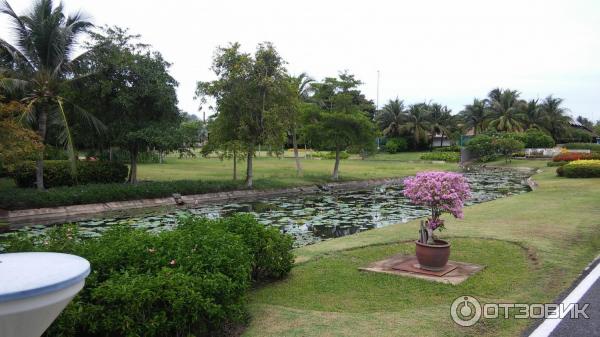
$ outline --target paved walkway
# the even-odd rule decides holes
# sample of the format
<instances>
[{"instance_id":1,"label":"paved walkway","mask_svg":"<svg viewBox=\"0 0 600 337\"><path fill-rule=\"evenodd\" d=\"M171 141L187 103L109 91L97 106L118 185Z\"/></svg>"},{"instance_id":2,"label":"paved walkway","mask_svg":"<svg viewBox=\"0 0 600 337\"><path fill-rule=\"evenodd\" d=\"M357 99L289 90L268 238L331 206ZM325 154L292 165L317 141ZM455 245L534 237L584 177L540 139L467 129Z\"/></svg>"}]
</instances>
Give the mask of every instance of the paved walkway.
<instances>
[{"instance_id":1,"label":"paved walkway","mask_svg":"<svg viewBox=\"0 0 600 337\"><path fill-rule=\"evenodd\" d=\"M562 319L545 319L528 337L600 337L600 260L597 259L584 274L576 285L565 297L561 302L565 304L578 303L580 310L583 310L585 304L589 304L585 311L589 318L581 317L572 319L570 315Z\"/></svg>"}]
</instances>

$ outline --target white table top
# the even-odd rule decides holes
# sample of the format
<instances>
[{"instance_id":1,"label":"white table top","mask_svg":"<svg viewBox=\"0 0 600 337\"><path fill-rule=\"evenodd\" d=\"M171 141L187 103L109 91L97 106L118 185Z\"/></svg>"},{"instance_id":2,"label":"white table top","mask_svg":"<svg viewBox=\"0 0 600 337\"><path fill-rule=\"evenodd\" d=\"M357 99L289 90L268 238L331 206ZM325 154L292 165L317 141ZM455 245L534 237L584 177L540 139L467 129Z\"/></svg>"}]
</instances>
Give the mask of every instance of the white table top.
<instances>
[{"instance_id":1,"label":"white table top","mask_svg":"<svg viewBox=\"0 0 600 337\"><path fill-rule=\"evenodd\" d=\"M60 290L78 283L85 279L90 274L90 265L88 261L78 256L59 253L32 253L12 253L0 254L0 302L4 302L36 296Z\"/></svg>"}]
</instances>

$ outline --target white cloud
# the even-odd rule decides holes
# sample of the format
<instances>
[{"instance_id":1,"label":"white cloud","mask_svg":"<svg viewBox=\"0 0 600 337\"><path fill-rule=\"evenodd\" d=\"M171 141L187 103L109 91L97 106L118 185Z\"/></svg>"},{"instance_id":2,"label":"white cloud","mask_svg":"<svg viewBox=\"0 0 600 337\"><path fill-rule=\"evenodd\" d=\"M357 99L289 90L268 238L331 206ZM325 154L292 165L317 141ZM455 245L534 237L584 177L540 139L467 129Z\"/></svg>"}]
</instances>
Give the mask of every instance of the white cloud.
<instances>
[{"instance_id":1,"label":"white cloud","mask_svg":"<svg viewBox=\"0 0 600 337\"><path fill-rule=\"evenodd\" d=\"M348 69L365 82L364 90L368 97L376 99L376 71L381 70L380 104L397 96L409 102L434 99L458 111L474 97L482 97L493 87L508 87L520 90L525 98L543 97L551 93L564 98L573 113L600 120L600 19L600 2L592 0L586 1L488 1L478 0L433 1L322 1L307 0L299 2L275 1L160 1L107 0L101 1L65 0L68 10L82 9L93 16L94 23L124 26L139 34L173 63L172 74L181 83L178 92L181 109L196 113L198 103L192 100L196 81L213 79L209 69L214 47L238 40L246 50L253 51L257 43L268 40L273 42L289 64L288 69L293 73L307 72L315 78L335 75L340 70ZM11 2L17 12L29 7L29 0ZM0 21L0 35L7 36L6 17Z\"/></svg>"}]
</instances>

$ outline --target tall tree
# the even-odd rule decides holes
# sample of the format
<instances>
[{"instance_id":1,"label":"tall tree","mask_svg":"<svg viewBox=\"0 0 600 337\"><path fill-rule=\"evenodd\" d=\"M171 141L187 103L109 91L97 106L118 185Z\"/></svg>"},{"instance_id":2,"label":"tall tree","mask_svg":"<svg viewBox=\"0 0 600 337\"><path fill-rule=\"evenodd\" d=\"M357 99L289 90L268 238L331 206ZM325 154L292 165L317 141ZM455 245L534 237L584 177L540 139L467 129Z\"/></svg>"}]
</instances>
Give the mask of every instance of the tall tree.
<instances>
[{"instance_id":1,"label":"tall tree","mask_svg":"<svg viewBox=\"0 0 600 337\"><path fill-rule=\"evenodd\" d=\"M315 81L305 73L302 73L297 76L289 76L288 79L290 87L290 92L291 96L286 110L287 114L286 115L289 131L292 137L292 144L296 166L296 171L297 175L301 175L302 171L298 149L298 134L303 105L305 105L308 100L312 89L310 84Z\"/></svg>"},{"instance_id":2,"label":"tall tree","mask_svg":"<svg viewBox=\"0 0 600 337\"><path fill-rule=\"evenodd\" d=\"M564 136L568 129L571 121L571 117L567 115L568 109L563 106L563 99L548 95L543 101L541 106L545 116L544 126L548 130L555 141L559 141Z\"/></svg>"},{"instance_id":3,"label":"tall tree","mask_svg":"<svg viewBox=\"0 0 600 337\"><path fill-rule=\"evenodd\" d=\"M62 3L55 6L52 0L36 0L27 14L23 15L16 14L7 1L0 3L0 13L8 15L13 24L16 44L12 45L4 39L0 39L0 67L8 75L0 83L4 91L21 90L24 94L23 102L26 106L23 115L35 128L40 140L45 143L49 126L57 129L60 140L67 146L74 172L75 172L75 153L69 123L69 115L80 115L98 131L103 127L102 123L84 110L61 96L60 89L65 82L78 81L70 72L73 60L72 55L78 37L92 25L80 12L70 15L65 15ZM44 165L42 152L36 162L36 184L38 189L44 189L43 173Z\"/></svg>"},{"instance_id":4,"label":"tall tree","mask_svg":"<svg viewBox=\"0 0 600 337\"><path fill-rule=\"evenodd\" d=\"M401 132L402 126L406 118L406 109L403 100L397 98L389 101L376 115L375 119L380 129L385 136L390 137L396 137L400 136Z\"/></svg>"},{"instance_id":5,"label":"tall tree","mask_svg":"<svg viewBox=\"0 0 600 337\"><path fill-rule=\"evenodd\" d=\"M214 125L218 126L211 133L211 137L216 136L220 139L221 144L237 141L243 144L247 154L246 169L246 187L253 187L253 161L257 145L264 144L274 145L276 149L285 142L285 131L284 108L289 98L289 84L283 60L271 43L266 42L258 45L256 52L253 56L240 52L240 45L235 43L226 48L219 48L213 60L213 70L219 79L211 82L198 82L197 97L204 97L211 96L216 100L217 112ZM219 137L214 132L222 132Z\"/></svg>"},{"instance_id":6,"label":"tall tree","mask_svg":"<svg viewBox=\"0 0 600 337\"><path fill-rule=\"evenodd\" d=\"M524 107L523 114L523 118L524 124L523 122L524 129L531 129L533 128L542 130L544 127L544 112L540 104L538 99L533 99L529 101Z\"/></svg>"},{"instance_id":7,"label":"tall tree","mask_svg":"<svg viewBox=\"0 0 600 337\"><path fill-rule=\"evenodd\" d=\"M474 99L472 103L465 106L464 110L460 112L460 115L465 124L466 127L472 129L475 136L486 128L486 124L488 120L488 113L486 107L486 100Z\"/></svg>"},{"instance_id":8,"label":"tall tree","mask_svg":"<svg viewBox=\"0 0 600 337\"><path fill-rule=\"evenodd\" d=\"M26 107L16 101L4 103L0 101L0 169L13 169L14 165L25 159L34 158L37 153L41 151L43 147L38 135L32 130L19 123L18 118Z\"/></svg>"},{"instance_id":9,"label":"tall tree","mask_svg":"<svg viewBox=\"0 0 600 337\"><path fill-rule=\"evenodd\" d=\"M433 146L433 140L436 133L441 135L440 140L440 146L443 146L443 142L444 136L448 136L452 133L454 119L451 114L451 110L446 107L448 106L443 106L437 103L432 103L429 108L430 113L429 115L430 125L430 129L432 140L432 148Z\"/></svg>"},{"instance_id":10,"label":"tall tree","mask_svg":"<svg viewBox=\"0 0 600 337\"><path fill-rule=\"evenodd\" d=\"M164 130L177 127L181 121L177 103L176 88L178 84L169 73L170 64L164 60L160 53L139 42L140 36L129 34L127 30L116 27L106 27L101 32L92 34L89 52L74 64L74 72L87 75L69 87L69 91L75 101L94 101L93 111L108 127L107 133L96 142L97 146L106 148L117 146L128 150L130 157L130 166L129 183L137 183L137 165L140 152L146 151L151 144L150 139L155 139L156 129ZM85 130L81 130L80 136L87 143L92 141L87 140Z\"/></svg>"},{"instance_id":11,"label":"tall tree","mask_svg":"<svg viewBox=\"0 0 600 337\"><path fill-rule=\"evenodd\" d=\"M425 103L418 103L410 105L406 113L406 119L402 127L402 130L410 135L414 141L416 147L423 143L427 142L428 135L431 130L430 115L429 106Z\"/></svg>"},{"instance_id":12,"label":"tall tree","mask_svg":"<svg viewBox=\"0 0 600 337\"><path fill-rule=\"evenodd\" d=\"M520 92L508 89L503 89L495 88L489 94L489 109L491 113L491 120L488 126L498 131L511 132L518 132L523 131L523 116L524 102L519 99Z\"/></svg>"},{"instance_id":13,"label":"tall tree","mask_svg":"<svg viewBox=\"0 0 600 337\"><path fill-rule=\"evenodd\" d=\"M337 78L327 78L321 83L314 84L315 92L313 99L316 103L306 110L304 117L304 127L305 133L312 145L318 148L335 152L335 160L332 179L339 180L340 153L349 148L360 150L368 147L374 143L376 133L375 126L370 117L371 111L356 97L364 97L357 87L362 83L346 71Z\"/></svg>"},{"instance_id":14,"label":"tall tree","mask_svg":"<svg viewBox=\"0 0 600 337\"><path fill-rule=\"evenodd\" d=\"M576 119L576 121L585 127L591 130L593 129L594 125L594 123L590 120L589 119L582 116L578 116Z\"/></svg>"}]
</instances>

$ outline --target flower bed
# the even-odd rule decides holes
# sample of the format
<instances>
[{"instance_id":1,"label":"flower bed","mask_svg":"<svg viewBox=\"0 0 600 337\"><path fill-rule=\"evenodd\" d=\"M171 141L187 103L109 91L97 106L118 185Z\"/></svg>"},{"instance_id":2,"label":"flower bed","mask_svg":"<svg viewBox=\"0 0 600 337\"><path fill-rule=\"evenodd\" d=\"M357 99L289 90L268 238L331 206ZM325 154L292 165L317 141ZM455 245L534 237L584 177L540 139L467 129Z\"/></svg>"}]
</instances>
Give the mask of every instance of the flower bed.
<instances>
[{"instance_id":1,"label":"flower bed","mask_svg":"<svg viewBox=\"0 0 600 337\"><path fill-rule=\"evenodd\" d=\"M577 160L564 165L557 168L557 175L572 178L596 178L600 177L600 160Z\"/></svg>"},{"instance_id":2,"label":"flower bed","mask_svg":"<svg viewBox=\"0 0 600 337\"><path fill-rule=\"evenodd\" d=\"M568 152L567 152L566 153L562 153L557 155L553 157L553 161L556 162L560 162L564 161L569 162L578 160L599 159L600 159L600 153L595 152L591 153Z\"/></svg>"}]
</instances>

